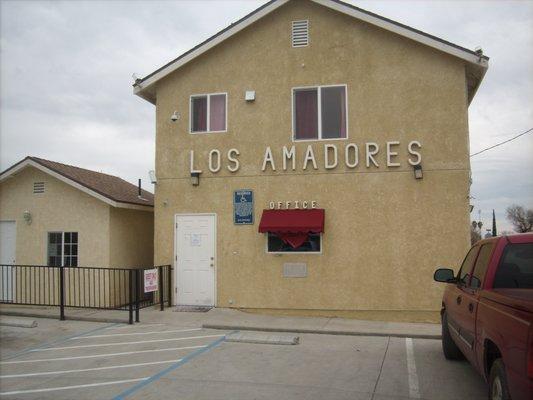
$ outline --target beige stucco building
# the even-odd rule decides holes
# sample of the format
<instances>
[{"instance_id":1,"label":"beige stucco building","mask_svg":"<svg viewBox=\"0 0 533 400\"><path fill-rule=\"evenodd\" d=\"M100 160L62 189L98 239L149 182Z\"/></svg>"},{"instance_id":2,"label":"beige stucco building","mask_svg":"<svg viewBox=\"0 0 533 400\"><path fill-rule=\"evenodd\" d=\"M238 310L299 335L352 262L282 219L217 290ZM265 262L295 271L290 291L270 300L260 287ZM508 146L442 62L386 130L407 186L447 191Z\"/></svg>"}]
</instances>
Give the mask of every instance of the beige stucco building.
<instances>
[{"instance_id":1,"label":"beige stucco building","mask_svg":"<svg viewBox=\"0 0 533 400\"><path fill-rule=\"evenodd\" d=\"M28 157L0 174L0 221L1 235L0 264L81 266L86 267L132 267L153 265L153 195L142 189L140 197L137 187L117 177L34 157Z\"/></svg>"},{"instance_id":2,"label":"beige stucco building","mask_svg":"<svg viewBox=\"0 0 533 400\"><path fill-rule=\"evenodd\" d=\"M431 281L436 266L458 266L469 245L469 153L468 108L488 66L488 57L336 0L273 0L133 85L135 93L156 106L155 264L174 264L174 303L312 315L338 315L380 319L434 320L440 307L442 287Z\"/></svg>"}]
</instances>

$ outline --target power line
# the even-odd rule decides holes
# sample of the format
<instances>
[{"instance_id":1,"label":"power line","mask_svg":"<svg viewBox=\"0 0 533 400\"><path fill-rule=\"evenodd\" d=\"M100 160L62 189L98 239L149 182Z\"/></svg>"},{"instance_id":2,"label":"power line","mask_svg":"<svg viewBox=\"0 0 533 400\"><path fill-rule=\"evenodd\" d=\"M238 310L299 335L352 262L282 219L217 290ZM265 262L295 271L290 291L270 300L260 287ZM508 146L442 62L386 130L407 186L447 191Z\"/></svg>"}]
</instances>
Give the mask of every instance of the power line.
<instances>
[{"instance_id":1,"label":"power line","mask_svg":"<svg viewBox=\"0 0 533 400\"><path fill-rule=\"evenodd\" d=\"M472 157L499 146L514 140L524 135L533 131L533 128L530 128L530 129L526 131L511 138L499 143L489 147L470 155L470 157Z\"/></svg>"}]
</instances>

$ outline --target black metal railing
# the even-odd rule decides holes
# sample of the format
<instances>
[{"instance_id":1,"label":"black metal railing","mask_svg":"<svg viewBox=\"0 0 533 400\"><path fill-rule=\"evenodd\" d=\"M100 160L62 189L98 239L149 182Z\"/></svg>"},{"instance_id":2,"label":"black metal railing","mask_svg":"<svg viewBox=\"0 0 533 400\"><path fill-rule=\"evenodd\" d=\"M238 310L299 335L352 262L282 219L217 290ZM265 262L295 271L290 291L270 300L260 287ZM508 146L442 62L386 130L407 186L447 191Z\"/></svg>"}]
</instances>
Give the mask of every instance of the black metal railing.
<instances>
[{"instance_id":1,"label":"black metal railing","mask_svg":"<svg viewBox=\"0 0 533 400\"><path fill-rule=\"evenodd\" d=\"M134 313L137 323L139 320L139 309L160 304L160 310L164 310L165 301L170 307L171 299L171 265L164 265L152 267L132 268L67 267L32 265L0 265L0 303L11 304L43 306L58 306L60 310L60 319L65 320L65 311L66 307L112 310L124 310L129 312L129 324L133 323ZM146 293L144 285L144 271L157 269L158 284L156 290Z\"/></svg>"}]
</instances>

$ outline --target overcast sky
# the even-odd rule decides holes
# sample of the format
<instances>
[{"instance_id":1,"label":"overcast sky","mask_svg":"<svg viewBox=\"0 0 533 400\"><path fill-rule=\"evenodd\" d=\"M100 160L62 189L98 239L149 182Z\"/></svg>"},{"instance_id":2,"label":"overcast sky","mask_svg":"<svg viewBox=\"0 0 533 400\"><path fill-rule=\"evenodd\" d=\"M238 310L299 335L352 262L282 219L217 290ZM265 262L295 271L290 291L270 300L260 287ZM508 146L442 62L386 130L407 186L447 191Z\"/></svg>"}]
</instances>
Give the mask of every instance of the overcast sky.
<instances>
[{"instance_id":1,"label":"overcast sky","mask_svg":"<svg viewBox=\"0 0 533 400\"><path fill-rule=\"evenodd\" d=\"M28 154L117 175L135 183L140 176L149 190L147 171L154 168L155 107L132 94L132 72L144 76L264 3L260 1L78 1L0 1L0 169L5 169ZM472 153L525 131L533 126L533 1L490 1L350 1L355 5L469 48L480 46L490 58L490 68L470 108L470 145ZM533 134L528 134L510 143L472 158L472 203L476 207L471 217L477 219L479 209L488 228L492 208L496 210L500 230L511 228L504 217L507 206L514 202L533 209Z\"/></svg>"}]
</instances>

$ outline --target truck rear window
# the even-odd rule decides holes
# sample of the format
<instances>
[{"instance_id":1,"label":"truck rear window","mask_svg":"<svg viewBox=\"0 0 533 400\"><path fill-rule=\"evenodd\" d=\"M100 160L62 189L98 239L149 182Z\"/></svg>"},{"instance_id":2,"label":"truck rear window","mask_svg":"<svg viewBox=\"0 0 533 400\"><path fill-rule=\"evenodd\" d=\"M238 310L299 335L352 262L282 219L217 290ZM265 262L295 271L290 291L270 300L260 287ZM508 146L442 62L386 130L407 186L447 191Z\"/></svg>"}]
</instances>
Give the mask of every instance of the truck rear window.
<instances>
[{"instance_id":1,"label":"truck rear window","mask_svg":"<svg viewBox=\"0 0 533 400\"><path fill-rule=\"evenodd\" d=\"M525 243L523 244L508 244L505 249L496 273L493 288L533 288L533 243Z\"/></svg>"}]
</instances>

